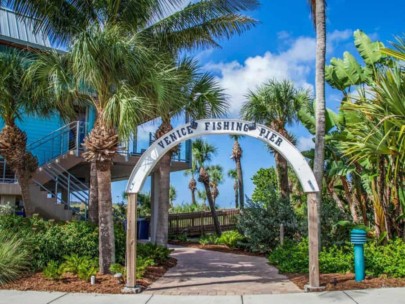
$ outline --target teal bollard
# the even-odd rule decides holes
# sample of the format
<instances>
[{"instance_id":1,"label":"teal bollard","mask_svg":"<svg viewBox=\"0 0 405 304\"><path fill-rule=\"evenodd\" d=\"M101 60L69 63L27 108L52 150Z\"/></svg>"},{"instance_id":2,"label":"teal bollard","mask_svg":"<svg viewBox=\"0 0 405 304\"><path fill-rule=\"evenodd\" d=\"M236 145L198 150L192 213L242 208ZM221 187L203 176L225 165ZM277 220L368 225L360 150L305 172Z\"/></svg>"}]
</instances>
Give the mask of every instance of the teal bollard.
<instances>
[{"instance_id":1,"label":"teal bollard","mask_svg":"<svg viewBox=\"0 0 405 304\"><path fill-rule=\"evenodd\" d=\"M351 241L354 245L354 260L355 276L355 280L356 282L360 282L364 280L365 278L365 270L364 249L364 245L366 242L366 231L365 231L361 229L353 229L351 232Z\"/></svg>"}]
</instances>

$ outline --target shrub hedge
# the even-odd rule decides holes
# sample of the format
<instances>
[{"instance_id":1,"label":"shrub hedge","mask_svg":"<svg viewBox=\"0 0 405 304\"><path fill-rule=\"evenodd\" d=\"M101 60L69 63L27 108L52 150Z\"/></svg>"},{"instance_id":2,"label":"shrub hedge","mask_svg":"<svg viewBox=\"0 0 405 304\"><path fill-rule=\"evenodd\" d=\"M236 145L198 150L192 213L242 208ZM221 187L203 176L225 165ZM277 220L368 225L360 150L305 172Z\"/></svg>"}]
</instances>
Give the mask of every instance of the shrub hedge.
<instances>
[{"instance_id":1,"label":"shrub hedge","mask_svg":"<svg viewBox=\"0 0 405 304\"><path fill-rule=\"evenodd\" d=\"M380 245L373 241L368 242L365 246L365 254L366 274L375 277L386 275L390 277L405 277L405 242L399 239L397 239L384 245ZM277 267L281 272L294 273L308 273L308 240L304 239L299 242L288 241L282 246L278 246L269 256L269 262ZM319 256L320 269L321 273L345 273L354 271L353 248L350 242L340 246L333 245L322 249Z\"/></svg>"}]
</instances>

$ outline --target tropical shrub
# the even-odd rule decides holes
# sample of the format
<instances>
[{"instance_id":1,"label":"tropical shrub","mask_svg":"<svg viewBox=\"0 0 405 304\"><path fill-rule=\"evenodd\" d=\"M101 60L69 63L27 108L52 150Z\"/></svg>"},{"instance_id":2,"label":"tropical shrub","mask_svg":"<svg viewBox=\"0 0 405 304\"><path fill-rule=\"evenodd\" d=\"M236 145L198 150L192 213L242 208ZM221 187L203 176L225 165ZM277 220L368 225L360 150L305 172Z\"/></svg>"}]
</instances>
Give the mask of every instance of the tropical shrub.
<instances>
[{"instance_id":1,"label":"tropical shrub","mask_svg":"<svg viewBox=\"0 0 405 304\"><path fill-rule=\"evenodd\" d=\"M242 241L245 238L237 231L224 231L220 237L219 237L217 242L220 244L226 245L233 248L236 247L237 247L238 242Z\"/></svg>"},{"instance_id":2,"label":"tropical shrub","mask_svg":"<svg viewBox=\"0 0 405 304\"><path fill-rule=\"evenodd\" d=\"M47 279L56 280L60 279L63 273L59 263L55 261L49 261L46 267L44 268L43 273L43 274Z\"/></svg>"},{"instance_id":3,"label":"tropical shrub","mask_svg":"<svg viewBox=\"0 0 405 304\"><path fill-rule=\"evenodd\" d=\"M400 239L396 239L395 241L391 241L384 245L379 245L378 242L372 241L365 244L365 254L366 274L372 276L377 277L381 275L386 275L390 277L405 277L405 242ZM282 272L291 272L304 273L308 272L308 240L304 239L299 242L288 241L282 246L277 247L269 256L269 262L275 265ZM340 273L353 272L354 263L353 258L353 248L351 244L347 243L339 246L324 247L321 251L319 256L320 270L323 273Z\"/></svg>"},{"instance_id":4,"label":"tropical shrub","mask_svg":"<svg viewBox=\"0 0 405 304\"><path fill-rule=\"evenodd\" d=\"M301 235L301 227L292 207L288 201L279 199L265 202L255 202L251 200L247 200L245 208L239 218L237 226L239 231L241 231L245 237L244 243L246 248L254 252L268 252L279 244L280 226L282 223L284 226L284 234L286 238L293 238L297 235Z\"/></svg>"},{"instance_id":5,"label":"tropical shrub","mask_svg":"<svg viewBox=\"0 0 405 304\"><path fill-rule=\"evenodd\" d=\"M166 261L167 261L169 257L172 250L162 246L156 245L149 243L145 243L147 244L138 244L137 247L137 252L138 260L140 259L144 259L149 258L156 264L161 264Z\"/></svg>"},{"instance_id":6,"label":"tropical shrub","mask_svg":"<svg viewBox=\"0 0 405 304\"><path fill-rule=\"evenodd\" d=\"M137 279L141 279L144 275L145 271L146 271L147 267L155 265L155 263L153 259L148 257L139 257L137 258L136 277Z\"/></svg>"},{"instance_id":7,"label":"tropical shrub","mask_svg":"<svg viewBox=\"0 0 405 304\"><path fill-rule=\"evenodd\" d=\"M19 236L7 234L7 232L3 230L0 230L0 285L4 284L18 278L25 272L29 269L29 262L31 258L28 250L22 246L24 242L17 237Z\"/></svg>"},{"instance_id":8,"label":"tropical shrub","mask_svg":"<svg viewBox=\"0 0 405 304\"><path fill-rule=\"evenodd\" d=\"M98 263L96 260L90 259L83 259L79 265L77 271L78 271L77 274L79 278L80 279L88 282L92 276L96 275L96 274L98 270Z\"/></svg>"}]
</instances>

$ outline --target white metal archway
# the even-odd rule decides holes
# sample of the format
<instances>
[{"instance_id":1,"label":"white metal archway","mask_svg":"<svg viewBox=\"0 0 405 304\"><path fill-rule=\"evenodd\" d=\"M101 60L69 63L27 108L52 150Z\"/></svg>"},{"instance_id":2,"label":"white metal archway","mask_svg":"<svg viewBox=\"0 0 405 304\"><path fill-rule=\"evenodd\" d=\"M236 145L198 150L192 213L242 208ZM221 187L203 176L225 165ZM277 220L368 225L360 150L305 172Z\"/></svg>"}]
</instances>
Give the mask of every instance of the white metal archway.
<instances>
[{"instance_id":1,"label":"white metal archway","mask_svg":"<svg viewBox=\"0 0 405 304\"><path fill-rule=\"evenodd\" d=\"M136 211L137 195L141 189L146 179L160 160L168 151L184 141L197 137L209 135L233 134L237 135L248 136L259 139L269 145L283 156L289 163L295 172L302 186L304 192L308 193L308 215L310 250L310 284L314 287L319 286L318 247L318 227L316 201L314 196L320 191L314 175L306 160L297 148L281 135L275 131L263 125L247 121L232 119L206 119L191 122L176 128L164 136L155 141L142 155L140 159L135 166L132 172L127 185L126 192L128 194L127 229L127 289L135 288L136 280Z\"/></svg>"}]
</instances>

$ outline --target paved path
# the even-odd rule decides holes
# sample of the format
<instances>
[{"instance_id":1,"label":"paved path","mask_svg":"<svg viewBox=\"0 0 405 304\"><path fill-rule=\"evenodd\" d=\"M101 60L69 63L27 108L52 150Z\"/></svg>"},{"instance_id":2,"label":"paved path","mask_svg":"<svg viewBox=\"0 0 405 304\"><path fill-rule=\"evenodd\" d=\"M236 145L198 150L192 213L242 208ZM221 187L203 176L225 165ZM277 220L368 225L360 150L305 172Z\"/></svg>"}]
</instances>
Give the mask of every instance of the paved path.
<instances>
[{"instance_id":1,"label":"paved path","mask_svg":"<svg viewBox=\"0 0 405 304\"><path fill-rule=\"evenodd\" d=\"M383 303L396 304L403 304L405 301L405 288L388 288L384 289L376 289L345 291L314 293L271 294L267 295L221 296L181 296L159 295L148 295L144 294L134 295L106 295L63 293L55 292L51 293L47 292L0 290L0 304L97 304L188 304L192 303L199 304L303 304L379 304Z\"/></svg>"},{"instance_id":2,"label":"paved path","mask_svg":"<svg viewBox=\"0 0 405 304\"><path fill-rule=\"evenodd\" d=\"M172 254L178 261L177 265L169 270L164 276L150 286L143 294L176 295L233 295L256 294L289 293L302 292L295 284L288 280L286 276L279 274L275 267L268 265L266 258L260 257L241 255L204 250L193 248L172 246L175 250Z\"/></svg>"}]
</instances>

